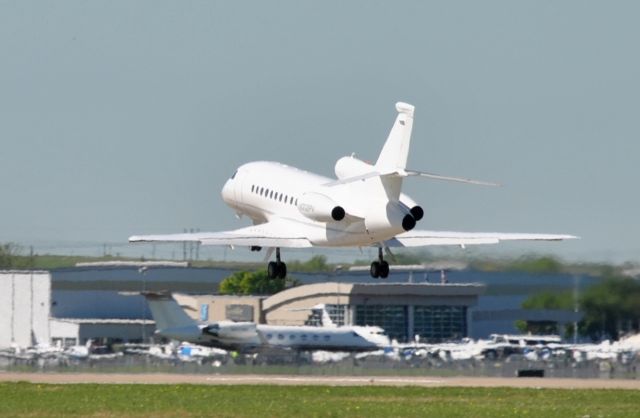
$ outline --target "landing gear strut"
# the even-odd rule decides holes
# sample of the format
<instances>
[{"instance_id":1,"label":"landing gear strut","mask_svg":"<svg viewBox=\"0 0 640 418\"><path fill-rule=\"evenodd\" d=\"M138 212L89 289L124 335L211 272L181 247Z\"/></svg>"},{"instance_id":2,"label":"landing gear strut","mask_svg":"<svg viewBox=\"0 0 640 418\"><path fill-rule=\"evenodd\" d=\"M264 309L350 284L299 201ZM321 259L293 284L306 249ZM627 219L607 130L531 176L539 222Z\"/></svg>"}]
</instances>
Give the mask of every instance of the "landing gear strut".
<instances>
[{"instance_id":1,"label":"landing gear strut","mask_svg":"<svg viewBox=\"0 0 640 418\"><path fill-rule=\"evenodd\" d=\"M280 249L278 246L276 249L276 261L269 262L267 267L268 277L273 279L276 278L284 279L287 275L287 271L286 264L281 261L280 254Z\"/></svg>"},{"instance_id":2,"label":"landing gear strut","mask_svg":"<svg viewBox=\"0 0 640 418\"><path fill-rule=\"evenodd\" d=\"M382 247L378 247L378 261L371 262L370 273L373 278L379 278L386 279L389 274L389 266L388 262L384 261L383 256L383 251Z\"/></svg>"}]
</instances>

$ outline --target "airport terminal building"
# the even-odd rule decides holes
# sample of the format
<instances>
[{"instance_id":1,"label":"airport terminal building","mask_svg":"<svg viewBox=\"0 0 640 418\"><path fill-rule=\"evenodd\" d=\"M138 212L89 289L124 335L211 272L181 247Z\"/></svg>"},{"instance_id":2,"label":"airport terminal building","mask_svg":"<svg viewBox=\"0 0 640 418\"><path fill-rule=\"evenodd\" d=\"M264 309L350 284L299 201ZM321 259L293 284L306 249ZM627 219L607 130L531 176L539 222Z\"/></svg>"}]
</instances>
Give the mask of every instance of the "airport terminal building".
<instances>
[{"instance_id":1,"label":"airport terminal building","mask_svg":"<svg viewBox=\"0 0 640 418\"><path fill-rule=\"evenodd\" d=\"M199 296L177 295L176 299L194 319L205 322L228 319L239 321L251 321L276 325L317 325L321 322L316 307L323 304L333 323L337 325L374 325L382 327L390 338L403 342L413 340L417 334L421 341L438 342L463 338L471 334L470 314L484 288L482 284L374 283L363 284L357 283L324 282L293 287L271 296Z\"/></svg>"},{"instance_id":2,"label":"airport terminal building","mask_svg":"<svg viewBox=\"0 0 640 418\"><path fill-rule=\"evenodd\" d=\"M317 323L317 314L310 308L323 303L335 324L378 325L397 341L412 341L417 334L422 342L437 342L465 337L484 338L491 333L514 333L514 321L531 315L540 320L574 321L575 317L563 312L526 312L519 307L528 294L543 290L567 290L575 280L571 277L547 276L516 276L512 274L465 271L451 271L443 281L437 273L430 277L427 272L393 272L386 281L371 279L367 272L292 273L303 285L269 296L224 296L216 294L219 283L235 271L223 268L192 268L183 263L120 263L116 265L92 265L48 271L0 271L0 347L15 345L26 346L42 343L82 344L89 339L102 343L150 341L156 328L141 292L150 291L178 293L177 299L192 317L203 322L227 319L239 321L251 320L259 323L297 325ZM594 281L589 277L580 279L580 286L584 287Z\"/></svg>"}]
</instances>

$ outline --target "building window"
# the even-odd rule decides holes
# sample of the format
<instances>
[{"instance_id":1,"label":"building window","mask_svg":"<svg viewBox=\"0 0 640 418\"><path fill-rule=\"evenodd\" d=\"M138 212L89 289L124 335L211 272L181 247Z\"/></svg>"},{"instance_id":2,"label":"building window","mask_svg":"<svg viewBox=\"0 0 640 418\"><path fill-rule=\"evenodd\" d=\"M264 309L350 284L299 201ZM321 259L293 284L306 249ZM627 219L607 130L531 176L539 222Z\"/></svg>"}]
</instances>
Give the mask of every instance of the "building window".
<instances>
[{"instance_id":1,"label":"building window","mask_svg":"<svg viewBox=\"0 0 640 418\"><path fill-rule=\"evenodd\" d=\"M464 306L453 306L440 305L436 306L414 306L414 334L420 335L421 341L430 342L439 342L459 339L467 336L467 308Z\"/></svg>"},{"instance_id":2,"label":"building window","mask_svg":"<svg viewBox=\"0 0 640 418\"><path fill-rule=\"evenodd\" d=\"M355 324L361 326L378 326L384 329L390 339L395 339L400 342L406 342L408 339L407 331L408 323L408 310L406 305L356 305L355 314Z\"/></svg>"},{"instance_id":3,"label":"building window","mask_svg":"<svg viewBox=\"0 0 640 418\"><path fill-rule=\"evenodd\" d=\"M339 326L345 326L345 318L347 309L347 305L327 304L325 308L329 316L333 323Z\"/></svg>"}]
</instances>

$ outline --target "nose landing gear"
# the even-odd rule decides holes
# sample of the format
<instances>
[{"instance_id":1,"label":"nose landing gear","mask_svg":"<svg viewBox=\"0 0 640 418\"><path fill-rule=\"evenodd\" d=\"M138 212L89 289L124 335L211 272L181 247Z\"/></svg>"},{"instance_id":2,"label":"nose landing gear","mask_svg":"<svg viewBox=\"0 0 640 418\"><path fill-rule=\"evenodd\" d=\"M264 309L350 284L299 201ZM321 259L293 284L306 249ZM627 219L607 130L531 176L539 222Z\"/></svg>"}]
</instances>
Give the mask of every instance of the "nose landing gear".
<instances>
[{"instance_id":1,"label":"nose landing gear","mask_svg":"<svg viewBox=\"0 0 640 418\"><path fill-rule=\"evenodd\" d=\"M378 261L371 262L370 273L373 278L379 278L386 279L389 274L389 266L388 262L384 261L383 256L383 251L382 247L378 247Z\"/></svg>"},{"instance_id":2,"label":"nose landing gear","mask_svg":"<svg viewBox=\"0 0 640 418\"><path fill-rule=\"evenodd\" d=\"M285 263L281 261L280 254L280 249L278 246L276 249L276 261L274 262L272 261L268 263L267 269L268 277L272 279L277 278L284 279L287 274L287 268Z\"/></svg>"}]
</instances>

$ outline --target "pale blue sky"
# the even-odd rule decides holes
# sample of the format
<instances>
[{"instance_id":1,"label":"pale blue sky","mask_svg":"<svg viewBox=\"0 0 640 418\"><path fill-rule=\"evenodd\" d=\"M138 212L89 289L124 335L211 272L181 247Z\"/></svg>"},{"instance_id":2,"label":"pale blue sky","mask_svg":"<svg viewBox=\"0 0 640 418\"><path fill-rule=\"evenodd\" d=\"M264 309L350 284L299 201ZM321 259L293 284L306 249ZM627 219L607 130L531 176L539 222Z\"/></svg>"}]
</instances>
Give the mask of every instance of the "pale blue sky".
<instances>
[{"instance_id":1,"label":"pale blue sky","mask_svg":"<svg viewBox=\"0 0 640 418\"><path fill-rule=\"evenodd\" d=\"M584 238L579 242L494 246L488 253L538 251L575 259L640 260L638 193L640 142L640 56L638 52L640 3L633 1L441 1L293 1L267 2L223 1L68 1L58 2L0 1L0 175L3 190L0 209L0 240L54 247L70 243L125 242L129 234L181 232L184 227L218 230L243 226L219 198L219 190L236 166L253 159L273 159L331 176L335 160L352 152L363 158L375 160L395 116L394 103L401 99L417 106L410 168L502 182L506 186L496 189L409 179L405 189L427 209L421 228L481 231L574 233Z\"/></svg>"}]
</instances>

